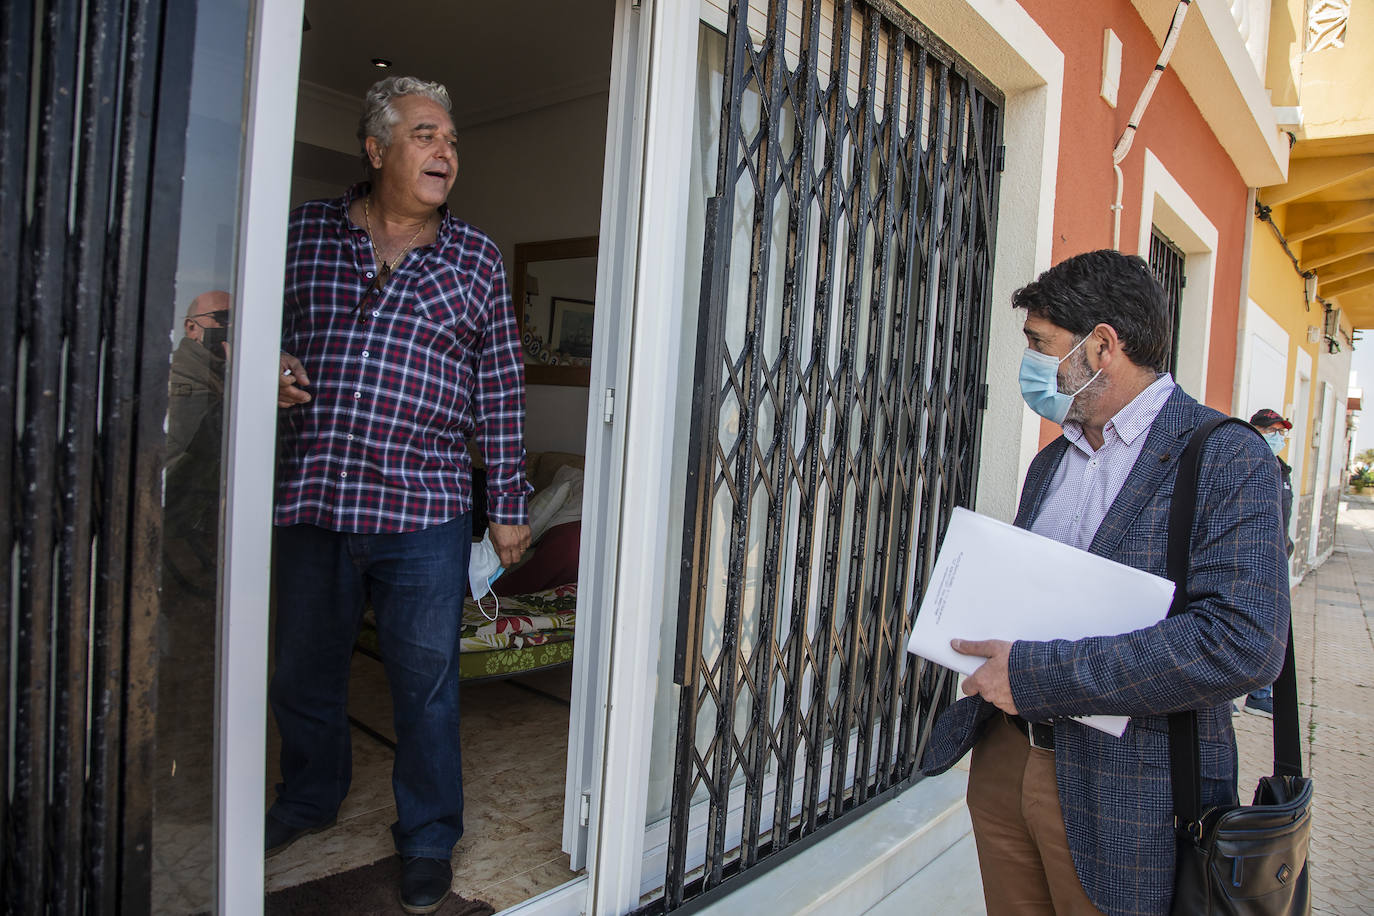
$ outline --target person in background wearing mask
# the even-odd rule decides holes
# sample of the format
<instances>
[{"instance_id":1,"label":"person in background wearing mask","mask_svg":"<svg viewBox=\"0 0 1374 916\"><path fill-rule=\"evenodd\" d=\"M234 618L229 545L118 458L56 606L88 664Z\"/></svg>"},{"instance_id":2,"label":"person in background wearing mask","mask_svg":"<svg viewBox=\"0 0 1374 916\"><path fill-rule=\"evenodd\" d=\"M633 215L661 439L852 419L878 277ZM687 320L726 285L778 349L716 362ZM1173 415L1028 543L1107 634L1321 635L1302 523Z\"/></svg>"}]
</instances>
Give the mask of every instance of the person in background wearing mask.
<instances>
[{"instance_id":1,"label":"person in background wearing mask","mask_svg":"<svg viewBox=\"0 0 1374 916\"><path fill-rule=\"evenodd\" d=\"M1292 469L1278 454L1286 447L1288 432L1292 427L1291 423L1274 410L1266 408L1258 411L1250 418L1250 424L1261 434L1275 456L1280 471L1283 536L1286 544L1287 555L1291 557L1295 546L1288 534L1291 517L1293 495L1291 479ZM1273 717L1272 684L1247 694L1244 704L1244 711L1269 718Z\"/></svg>"},{"instance_id":2,"label":"person in background wearing mask","mask_svg":"<svg viewBox=\"0 0 1374 916\"><path fill-rule=\"evenodd\" d=\"M525 407L522 354L500 251L486 234L454 217L446 205L458 170L457 139L444 86L408 77L379 80L367 93L358 132L367 178L337 199L304 203L289 218L280 370L275 552L276 638L270 700L282 738L280 783L265 822L265 855L273 856L301 837L332 825L350 786L351 747L346 711L349 663L369 595L394 708L396 744L392 779L397 813L391 832L400 861L399 902L407 913L430 913L442 907L452 885L451 854L464 829L458 667L463 599L470 583L484 595L496 569L483 563L471 579L472 463L464 443L475 435L485 459L489 538L478 555L513 566L529 543L523 433Z\"/></svg>"},{"instance_id":3,"label":"person in background wearing mask","mask_svg":"<svg viewBox=\"0 0 1374 916\"><path fill-rule=\"evenodd\" d=\"M968 796L988 914L1169 914L1176 859L1166 714L1196 709L1203 748L1203 805L1234 804L1237 799L1237 753L1229 706L1232 698L1275 680L1283 661L1290 608L1276 465L1271 452L1253 432L1230 423L1213 431L1204 447L1190 557L1188 611L1137 631L1070 641L954 640L954 650L988 659L962 686L966 695L937 720L921 766L929 776L943 771L972 749ZM1069 257L1014 294L1012 305L1026 311L1020 380L1023 397L1036 413L1063 426L1063 433L1036 456L1027 472L1015 525L1156 575L1165 576L1169 509L1179 457L1197 425L1220 414L1189 397L1165 371L1171 335L1164 292L1139 257L1103 250ZM1120 739L1067 717L1093 714L1132 717ZM1079 600L1100 612L1102 634L1115 634L1113 595L1084 592Z\"/></svg>"}]
</instances>

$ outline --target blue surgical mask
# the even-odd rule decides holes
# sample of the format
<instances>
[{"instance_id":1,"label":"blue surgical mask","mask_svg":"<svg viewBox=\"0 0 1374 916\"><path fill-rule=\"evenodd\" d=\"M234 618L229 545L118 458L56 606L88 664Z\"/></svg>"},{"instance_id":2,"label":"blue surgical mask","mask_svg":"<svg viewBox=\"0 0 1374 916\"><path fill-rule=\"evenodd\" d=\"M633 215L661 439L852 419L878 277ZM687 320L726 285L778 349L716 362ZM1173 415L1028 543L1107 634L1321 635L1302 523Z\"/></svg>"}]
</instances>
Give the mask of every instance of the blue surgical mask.
<instances>
[{"instance_id":1,"label":"blue surgical mask","mask_svg":"<svg viewBox=\"0 0 1374 916\"><path fill-rule=\"evenodd\" d=\"M494 613L489 616L482 605L482 598L491 592L491 586L505 571L491 542L488 531L479 542L471 548L469 566L469 587L484 617L494 622L499 615L499 599Z\"/></svg>"},{"instance_id":2,"label":"blue surgical mask","mask_svg":"<svg viewBox=\"0 0 1374 916\"><path fill-rule=\"evenodd\" d=\"M1263 434L1264 439L1269 446L1274 455L1278 455L1286 445L1286 438L1283 433L1275 432Z\"/></svg>"},{"instance_id":3,"label":"blue surgical mask","mask_svg":"<svg viewBox=\"0 0 1374 916\"><path fill-rule=\"evenodd\" d=\"M1075 398L1102 373L1100 368L1082 387L1070 394L1058 391L1058 367L1076 351L1088 339L1084 337L1061 360L1028 347L1024 352L1019 375L1020 388L1025 401L1035 413L1057 424L1062 424Z\"/></svg>"}]
</instances>

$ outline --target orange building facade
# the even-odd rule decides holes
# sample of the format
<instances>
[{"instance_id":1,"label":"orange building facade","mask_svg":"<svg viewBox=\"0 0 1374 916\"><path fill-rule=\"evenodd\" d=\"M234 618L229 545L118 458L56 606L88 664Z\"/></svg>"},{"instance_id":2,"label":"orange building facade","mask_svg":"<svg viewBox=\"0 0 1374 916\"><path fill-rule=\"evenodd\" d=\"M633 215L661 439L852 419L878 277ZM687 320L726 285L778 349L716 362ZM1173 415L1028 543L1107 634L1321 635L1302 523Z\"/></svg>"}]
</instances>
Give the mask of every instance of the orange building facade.
<instances>
[{"instance_id":1,"label":"orange building facade","mask_svg":"<svg viewBox=\"0 0 1374 916\"><path fill-rule=\"evenodd\" d=\"M1286 167L1286 148L1270 162L1252 163L1254 148L1238 149L1235 136L1214 126L1219 115L1202 111L1176 65L1207 40L1205 11L1190 7L1182 20L1178 45L1160 78L1121 164L1119 238L1115 238L1117 181L1112 156L1160 55L1162 40L1175 12L1175 4L1114 3L1066 4L1043 0L1026 0L1022 5L1064 54L1064 80L1052 250L1054 263L1083 251L1110 247L1151 259L1151 235L1163 236L1183 258L1186 281L1180 296L1185 314L1179 328L1177 380L1192 395L1223 412L1232 412L1237 350L1237 325L1244 285L1249 190L1257 175ZM1104 82L1111 82L1114 68L1108 46L1118 42L1119 72L1115 106L1104 97ZM1243 60L1236 77L1258 84L1259 74ZM1048 422L1041 429L1042 445L1059 432ZM1271 114L1257 129L1275 130Z\"/></svg>"}]
</instances>

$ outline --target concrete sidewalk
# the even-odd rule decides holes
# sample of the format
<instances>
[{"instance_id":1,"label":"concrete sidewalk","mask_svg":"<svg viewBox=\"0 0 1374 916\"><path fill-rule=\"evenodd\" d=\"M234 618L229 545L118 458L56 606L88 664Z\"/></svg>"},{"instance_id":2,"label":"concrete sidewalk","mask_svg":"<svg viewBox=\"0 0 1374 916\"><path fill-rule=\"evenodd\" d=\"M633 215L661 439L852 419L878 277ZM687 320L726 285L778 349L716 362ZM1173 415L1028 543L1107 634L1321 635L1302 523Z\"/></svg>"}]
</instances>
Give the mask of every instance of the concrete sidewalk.
<instances>
[{"instance_id":1,"label":"concrete sidewalk","mask_svg":"<svg viewBox=\"0 0 1374 916\"><path fill-rule=\"evenodd\" d=\"M1374 643L1369 626L1374 615L1374 500L1355 498L1342 501L1334 552L1322 566L1308 573L1293 595L1293 622L1305 769L1316 780L1310 857L1314 913L1374 915L1374 877L1367 865L1374 838L1374 819L1369 810L1374 800ZM1256 715L1239 715L1235 720L1240 753L1240 793L1245 802L1259 776L1272 773L1271 722Z\"/></svg>"}]
</instances>

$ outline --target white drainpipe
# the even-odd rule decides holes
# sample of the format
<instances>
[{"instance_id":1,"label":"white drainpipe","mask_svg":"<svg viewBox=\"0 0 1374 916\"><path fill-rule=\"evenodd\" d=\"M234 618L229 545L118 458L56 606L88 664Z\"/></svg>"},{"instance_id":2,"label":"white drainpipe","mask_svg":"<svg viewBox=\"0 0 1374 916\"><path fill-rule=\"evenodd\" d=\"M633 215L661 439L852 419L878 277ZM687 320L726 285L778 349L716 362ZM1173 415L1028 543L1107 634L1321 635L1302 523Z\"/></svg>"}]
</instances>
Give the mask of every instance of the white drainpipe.
<instances>
[{"instance_id":1,"label":"white drainpipe","mask_svg":"<svg viewBox=\"0 0 1374 916\"><path fill-rule=\"evenodd\" d=\"M1119 250L1124 177L1120 165L1127 155L1132 145L1135 133L1163 72L1166 68L1181 31L1181 25L1192 0L1180 0L1176 9L1157 62L1133 109L1126 128L1113 150L1113 166L1116 182L1115 201L1111 208L1113 212L1113 229L1112 248Z\"/></svg>"}]
</instances>

